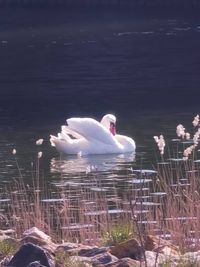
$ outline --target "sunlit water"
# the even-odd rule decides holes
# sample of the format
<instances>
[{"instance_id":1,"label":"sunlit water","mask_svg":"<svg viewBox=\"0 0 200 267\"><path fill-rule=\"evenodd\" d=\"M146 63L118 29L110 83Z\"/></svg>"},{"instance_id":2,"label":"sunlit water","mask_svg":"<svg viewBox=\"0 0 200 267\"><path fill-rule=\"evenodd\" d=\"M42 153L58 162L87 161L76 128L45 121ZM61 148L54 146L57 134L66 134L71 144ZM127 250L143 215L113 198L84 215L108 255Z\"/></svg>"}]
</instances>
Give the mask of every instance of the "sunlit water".
<instances>
[{"instance_id":1,"label":"sunlit water","mask_svg":"<svg viewBox=\"0 0 200 267\"><path fill-rule=\"evenodd\" d=\"M200 68L199 48L200 44L200 19L194 18L166 16L162 18L155 16L144 16L126 11L109 11L101 13L100 11L75 12L67 15L65 10L19 10L15 13L9 9L0 16L1 25L0 30L1 34L0 41L0 116L1 120L0 137L1 148L0 153L0 178L2 189L20 175L11 149L16 148L17 152L16 156L25 184L30 184L38 152L43 150L43 155L40 161L41 179L52 186L52 201L59 200L58 190L64 187L79 192L80 188L94 192L105 192L108 198L122 198L130 188L136 189L143 184L146 196L144 204L152 206L154 199L151 183L155 182L154 167L161 158L152 136L163 134L168 141L176 137L176 125L182 123L191 131L193 118L199 111L199 100L198 96L200 80L199 72ZM61 157L49 144L49 135L58 133L67 118L74 116L88 116L100 120L105 113L113 113L118 117L117 128L119 133L132 136L136 142L137 149L135 155L107 155L79 157L75 156L67 156ZM40 138L44 138L44 144L40 147L35 146L35 141ZM18 21L18 23L11 23L9 18ZM117 207L112 206L112 210L118 212ZM46 194L45 187L40 189ZM43 201L51 201L44 197Z\"/></svg>"}]
</instances>

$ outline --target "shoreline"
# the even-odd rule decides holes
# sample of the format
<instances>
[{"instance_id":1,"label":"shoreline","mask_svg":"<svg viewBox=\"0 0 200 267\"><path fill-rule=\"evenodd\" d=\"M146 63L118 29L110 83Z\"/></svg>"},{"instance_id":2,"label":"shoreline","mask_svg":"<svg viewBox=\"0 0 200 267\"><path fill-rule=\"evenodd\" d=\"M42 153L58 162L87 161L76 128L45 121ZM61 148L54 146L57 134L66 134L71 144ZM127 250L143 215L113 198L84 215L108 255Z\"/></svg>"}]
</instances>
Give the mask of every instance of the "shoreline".
<instances>
[{"instance_id":1,"label":"shoreline","mask_svg":"<svg viewBox=\"0 0 200 267\"><path fill-rule=\"evenodd\" d=\"M76 267L101 267L105 266L112 267L137 267L141 266L145 267L166 266L187 266L185 264L198 264L194 266L199 266L200 262L200 251L189 252L181 253L179 248L168 241L162 239L154 236L146 236L144 240L144 248L136 238L129 239L112 246L99 246L85 245L78 243L64 242L60 244L54 243L50 237L36 227L32 227L24 232L21 239L15 239L5 234L1 235L0 244L1 246L3 242L8 242L9 247L15 245L16 250L0 259L0 266L26 267L69 267L67 266Z\"/></svg>"}]
</instances>

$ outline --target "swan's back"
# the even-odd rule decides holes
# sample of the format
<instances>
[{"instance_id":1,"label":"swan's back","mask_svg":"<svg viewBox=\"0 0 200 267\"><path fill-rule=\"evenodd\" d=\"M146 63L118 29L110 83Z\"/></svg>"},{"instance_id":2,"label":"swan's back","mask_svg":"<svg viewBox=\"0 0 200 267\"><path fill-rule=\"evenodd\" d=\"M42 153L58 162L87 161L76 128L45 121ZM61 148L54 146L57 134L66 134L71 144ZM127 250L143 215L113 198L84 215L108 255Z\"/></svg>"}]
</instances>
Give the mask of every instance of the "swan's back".
<instances>
[{"instance_id":1,"label":"swan's back","mask_svg":"<svg viewBox=\"0 0 200 267\"><path fill-rule=\"evenodd\" d=\"M120 143L123 147L124 152L134 152L136 148L135 141L131 138L127 136L116 134L118 135L115 135L116 140Z\"/></svg>"}]
</instances>

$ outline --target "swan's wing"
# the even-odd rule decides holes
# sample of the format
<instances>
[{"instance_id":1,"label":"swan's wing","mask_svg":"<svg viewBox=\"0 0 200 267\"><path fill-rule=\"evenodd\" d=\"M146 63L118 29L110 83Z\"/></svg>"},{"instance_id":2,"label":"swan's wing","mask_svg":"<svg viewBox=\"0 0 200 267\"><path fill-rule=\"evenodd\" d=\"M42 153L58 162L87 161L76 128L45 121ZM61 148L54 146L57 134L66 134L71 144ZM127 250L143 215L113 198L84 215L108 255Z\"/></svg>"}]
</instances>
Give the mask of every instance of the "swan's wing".
<instances>
[{"instance_id":1,"label":"swan's wing","mask_svg":"<svg viewBox=\"0 0 200 267\"><path fill-rule=\"evenodd\" d=\"M62 132L63 134L67 134L68 135L69 134L73 136L73 137L78 139L83 138L83 136L79 134L75 131L70 128L68 127L70 126L63 125L62 127L61 125Z\"/></svg>"},{"instance_id":2,"label":"swan's wing","mask_svg":"<svg viewBox=\"0 0 200 267\"><path fill-rule=\"evenodd\" d=\"M113 136L102 124L95 120L91 118L71 118L66 120L69 128L77 133L82 136L89 141L96 140L105 144L110 144L108 145L116 144L116 141Z\"/></svg>"}]
</instances>

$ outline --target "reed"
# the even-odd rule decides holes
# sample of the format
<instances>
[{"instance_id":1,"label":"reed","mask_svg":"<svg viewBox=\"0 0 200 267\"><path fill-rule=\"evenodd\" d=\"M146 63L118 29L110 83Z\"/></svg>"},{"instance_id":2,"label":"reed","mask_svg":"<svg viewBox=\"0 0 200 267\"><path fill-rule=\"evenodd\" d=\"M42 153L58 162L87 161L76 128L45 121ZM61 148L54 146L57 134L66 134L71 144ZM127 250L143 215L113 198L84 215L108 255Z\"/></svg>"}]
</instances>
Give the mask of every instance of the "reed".
<instances>
[{"instance_id":1,"label":"reed","mask_svg":"<svg viewBox=\"0 0 200 267\"><path fill-rule=\"evenodd\" d=\"M4 189L0 194L1 199L8 199L7 203L2 202L1 207L4 211L0 221L0 229L5 229L9 228L14 229L16 238L20 238L25 230L34 226L42 230L51 236L56 242L67 241L78 242L90 244L99 244L103 232L111 233L111 229L118 220L123 221L125 211L120 215L110 215L109 210L109 201L104 191L99 182L99 177L95 174L90 173L86 174L89 180L89 186L94 186L97 190L91 191L88 186L77 185L74 189L66 185L62 177L60 183L64 186L58 187L55 199L55 187L49 183L46 185L42 185L43 179L40 168L40 162L42 158L42 152L38 150L36 157L36 162L32 166L32 184L26 185L23 173L19 163L16 150L12 150L18 173L18 177L15 177ZM118 203L112 202L112 205L119 209ZM45 193L41 190L45 187Z\"/></svg>"},{"instance_id":2,"label":"reed","mask_svg":"<svg viewBox=\"0 0 200 267\"><path fill-rule=\"evenodd\" d=\"M200 245L200 190L200 184L199 161L195 161L198 156L199 123L196 116L194 137L189 139L189 135L185 133L184 127L179 127L177 133L181 135L176 141L172 141L172 146L168 151L172 154L166 155L166 142L164 136L154 137L162 157L157 163L153 175L140 171L136 174L133 169L125 177L127 184L120 198L113 181L112 191L107 192L101 183L101 176L95 170L87 171L84 178L88 183L75 184L71 187L66 182L61 170L60 186L56 188L51 184L47 184L45 192L40 188L44 188L40 162L43 156L40 150L41 140L36 142L38 149L35 163L32 170L32 185L26 186L17 156L16 150L12 151L19 174L17 178L13 179L12 184L6 187L0 194L1 198L11 200L1 205L4 213L0 220L0 228L11 228L15 230L15 236L19 238L26 229L35 226L49 234L55 242L67 241L78 242L88 244L106 244L117 243L133 237L137 238L145 252L145 236L149 234L157 235L163 238L169 238L174 244L179 246L181 252L199 249ZM196 146L188 153L187 147ZM145 186L150 182L151 186ZM57 191L55 199L55 189Z\"/></svg>"},{"instance_id":3,"label":"reed","mask_svg":"<svg viewBox=\"0 0 200 267\"><path fill-rule=\"evenodd\" d=\"M166 155L167 161L158 163L158 178L160 191L161 190L166 193L166 197L163 202L162 209L156 210L155 218L162 233L162 236L170 236L170 240L180 248L181 252L196 250L200 248L200 214L199 210L200 196L199 192L200 186L200 177L198 156L199 134L199 117L198 115L193 119L194 133L192 140L190 137L191 135L185 131L184 125L177 125L177 134L180 139L176 140L178 148L175 149L177 153L175 158L171 158L170 155Z\"/></svg>"}]
</instances>

